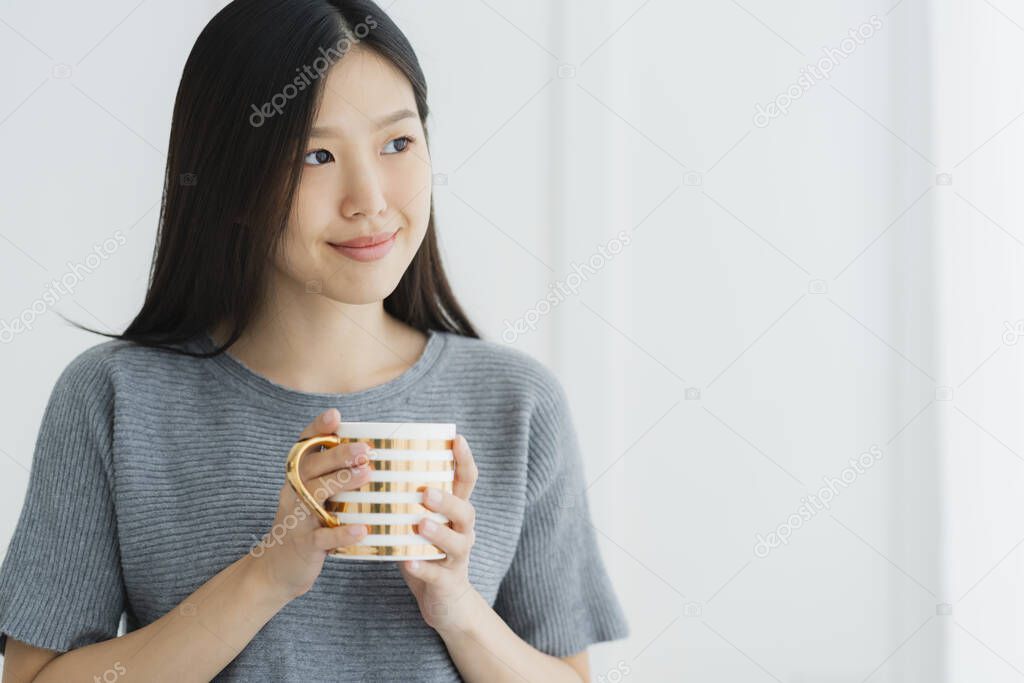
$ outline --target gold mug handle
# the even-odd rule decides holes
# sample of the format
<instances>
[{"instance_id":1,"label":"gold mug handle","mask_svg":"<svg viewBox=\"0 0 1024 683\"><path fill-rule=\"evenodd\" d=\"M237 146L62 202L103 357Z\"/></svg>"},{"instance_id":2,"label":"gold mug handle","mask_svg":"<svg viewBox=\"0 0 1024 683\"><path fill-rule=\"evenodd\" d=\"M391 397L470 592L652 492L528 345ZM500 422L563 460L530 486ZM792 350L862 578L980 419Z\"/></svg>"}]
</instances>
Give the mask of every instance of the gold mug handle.
<instances>
[{"instance_id":1,"label":"gold mug handle","mask_svg":"<svg viewBox=\"0 0 1024 683\"><path fill-rule=\"evenodd\" d=\"M331 514L321 505L317 501L304 485L299 474L299 467L301 459L304 455L322 446L332 448L338 446L341 442L341 437L337 435L320 435L297 441L292 447L286 460L286 479L296 494L306 505L311 510L316 513L322 524L327 527L336 527L341 526L335 516Z\"/></svg>"}]
</instances>

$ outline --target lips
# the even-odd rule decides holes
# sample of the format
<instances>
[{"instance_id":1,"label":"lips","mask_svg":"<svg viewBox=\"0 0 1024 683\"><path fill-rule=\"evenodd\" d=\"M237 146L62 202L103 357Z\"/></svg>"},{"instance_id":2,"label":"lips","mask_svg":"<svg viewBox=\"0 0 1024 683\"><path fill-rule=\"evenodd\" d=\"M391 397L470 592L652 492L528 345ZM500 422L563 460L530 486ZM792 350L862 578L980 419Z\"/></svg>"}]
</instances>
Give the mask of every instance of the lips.
<instances>
[{"instance_id":1,"label":"lips","mask_svg":"<svg viewBox=\"0 0 1024 683\"><path fill-rule=\"evenodd\" d=\"M360 237L341 243L328 243L335 252L355 261L364 262L376 261L385 257L392 249L396 242L396 236L400 228L391 233L377 233L373 235Z\"/></svg>"},{"instance_id":2,"label":"lips","mask_svg":"<svg viewBox=\"0 0 1024 683\"><path fill-rule=\"evenodd\" d=\"M388 241L397 233L397 230L390 232L381 232L366 236L361 236L344 242L334 243L329 243L333 246L339 246L351 248L365 248L374 246Z\"/></svg>"}]
</instances>

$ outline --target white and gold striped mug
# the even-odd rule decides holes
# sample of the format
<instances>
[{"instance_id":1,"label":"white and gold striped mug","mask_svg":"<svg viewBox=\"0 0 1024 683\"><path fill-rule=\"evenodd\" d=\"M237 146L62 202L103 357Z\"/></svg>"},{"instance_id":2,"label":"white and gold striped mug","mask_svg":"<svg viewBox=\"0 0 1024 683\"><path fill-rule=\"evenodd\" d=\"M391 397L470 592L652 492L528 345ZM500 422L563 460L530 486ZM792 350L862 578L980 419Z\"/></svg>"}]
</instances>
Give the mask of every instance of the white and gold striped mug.
<instances>
[{"instance_id":1,"label":"white and gold striped mug","mask_svg":"<svg viewBox=\"0 0 1024 683\"><path fill-rule=\"evenodd\" d=\"M447 555L418 532L418 524L426 516L451 527L448 517L423 506L423 493L428 486L452 493L455 468L453 450L456 424L443 423L420 423L342 422L335 434L315 436L296 442L289 452L286 464L286 477L292 488L309 509L315 512L323 526L334 527L344 524L365 524L369 532L357 543L332 549L329 556L363 560L390 561L419 559L423 560L442 559ZM299 463L306 454L345 443L364 441L372 448L368 458L371 469L369 481L357 489L333 494L321 506L303 484L299 475Z\"/></svg>"}]
</instances>

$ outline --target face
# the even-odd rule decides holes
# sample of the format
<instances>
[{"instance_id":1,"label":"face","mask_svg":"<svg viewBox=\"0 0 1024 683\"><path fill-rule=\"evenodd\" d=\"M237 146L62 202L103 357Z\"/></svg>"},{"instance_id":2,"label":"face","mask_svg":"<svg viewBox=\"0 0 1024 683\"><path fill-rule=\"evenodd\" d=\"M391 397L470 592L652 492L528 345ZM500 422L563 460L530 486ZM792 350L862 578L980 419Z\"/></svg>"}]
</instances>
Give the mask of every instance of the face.
<instances>
[{"instance_id":1,"label":"face","mask_svg":"<svg viewBox=\"0 0 1024 683\"><path fill-rule=\"evenodd\" d=\"M366 304L384 300L395 288L424 238L429 218L432 172L411 84L390 62L365 49L355 48L338 61L324 76L324 95L305 149L304 166L277 267L278 274L290 279L302 291L317 291L306 286L312 281L318 281L320 295L349 304Z\"/></svg>"}]
</instances>

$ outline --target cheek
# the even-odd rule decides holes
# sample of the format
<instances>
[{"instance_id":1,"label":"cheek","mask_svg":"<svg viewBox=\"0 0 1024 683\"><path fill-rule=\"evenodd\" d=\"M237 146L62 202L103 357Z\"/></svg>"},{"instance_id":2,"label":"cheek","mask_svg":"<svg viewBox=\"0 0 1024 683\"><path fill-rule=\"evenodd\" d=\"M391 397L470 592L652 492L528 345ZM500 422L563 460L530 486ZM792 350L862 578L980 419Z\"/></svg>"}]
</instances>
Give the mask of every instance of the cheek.
<instances>
[{"instance_id":1,"label":"cheek","mask_svg":"<svg viewBox=\"0 0 1024 683\"><path fill-rule=\"evenodd\" d=\"M429 214L431 202L431 168L417 161L416 167L394 179L394 199L393 204L401 214L403 222L414 235L421 236L425 232L429 218Z\"/></svg>"},{"instance_id":2,"label":"cheek","mask_svg":"<svg viewBox=\"0 0 1024 683\"><path fill-rule=\"evenodd\" d=\"M327 193L321 183L314 179L303 178L297 187L294 201L292 205L289 228L297 228L297 232L312 232L314 226L323 224L329 220L330 204Z\"/></svg>"},{"instance_id":3,"label":"cheek","mask_svg":"<svg viewBox=\"0 0 1024 683\"><path fill-rule=\"evenodd\" d=\"M300 271L308 271L313 263L311 259L321 257L315 252L320 233L317 226L326 225L329 221L325 213L327 209L324 205L323 192L317 192L311 183L300 183L289 215L288 224L283 237L282 250L277 259L279 267L297 277L310 277L310 273Z\"/></svg>"}]
</instances>

